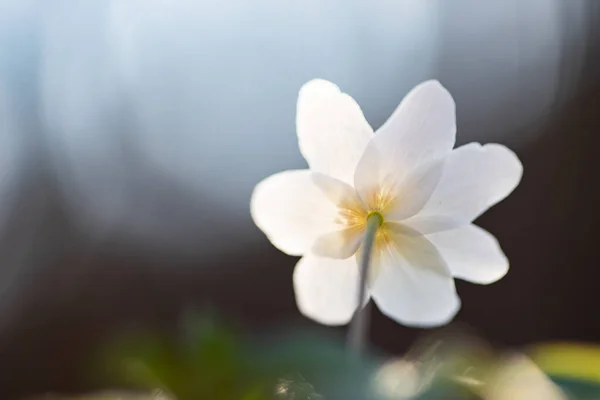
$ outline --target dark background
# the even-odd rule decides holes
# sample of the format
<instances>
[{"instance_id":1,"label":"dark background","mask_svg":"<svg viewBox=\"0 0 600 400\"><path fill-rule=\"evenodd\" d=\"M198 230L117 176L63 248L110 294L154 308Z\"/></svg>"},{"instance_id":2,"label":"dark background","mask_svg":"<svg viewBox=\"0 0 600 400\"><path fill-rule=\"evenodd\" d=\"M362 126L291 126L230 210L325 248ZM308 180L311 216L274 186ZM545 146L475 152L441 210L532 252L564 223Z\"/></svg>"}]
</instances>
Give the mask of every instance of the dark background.
<instances>
[{"instance_id":1,"label":"dark background","mask_svg":"<svg viewBox=\"0 0 600 400\"><path fill-rule=\"evenodd\" d=\"M263 176L304 165L295 145L293 118L296 92L304 81L318 76L333 80L357 99L374 128L380 125L410 87L424 78L435 77L450 89L457 102L459 143L497 141L513 147L525 166L523 181L513 194L476 221L498 238L512 265L508 276L489 287L457 282L463 305L456 319L496 345L513 347L549 340L600 341L598 243L600 169L597 164L600 143L600 9L595 1L530 1L516 2L430 2L424 11L408 0L398 9L383 1L343 8L342 3L291 5L291 11L264 1L251 12L235 11L236 6L200 5L226 27L189 31L199 13L185 18L183 28L175 22L188 11L182 6L165 17L166 23L135 31L140 38L157 28L166 32L184 30L181 36L171 36L172 48L161 42L147 50L140 41L114 52L106 51L125 41L128 26L141 26L149 20L120 21L117 42L93 41L108 25L91 17L105 9L101 2L83 9L60 1L19 6L6 0L0 13L0 126L4 175L0 188L0 259L3 278L0 308L0 397L51 390L74 391L88 388L81 375L85 356L108 336L133 322L173 328L181 311L190 307L216 309L242 331L262 333L282 326L314 329L344 335L344 329L320 327L298 314L290 281L296 259L278 252L250 222L247 209L250 190ZM374 346L399 355L426 332L400 326L374 311L371 331ZM416 13L425 26L398 28L393 16L402 11ZM134 2L131 10L156 16L159 1L146 7ZM185 79L201 92L191 97L178 94L188 91ZM70 22L90 15L90 27ZM80 30L80 41L64 38ZM148 153L145 143L159 143ZM156 124L166 129L152 133Z\"/></svg>"}]
</instances>

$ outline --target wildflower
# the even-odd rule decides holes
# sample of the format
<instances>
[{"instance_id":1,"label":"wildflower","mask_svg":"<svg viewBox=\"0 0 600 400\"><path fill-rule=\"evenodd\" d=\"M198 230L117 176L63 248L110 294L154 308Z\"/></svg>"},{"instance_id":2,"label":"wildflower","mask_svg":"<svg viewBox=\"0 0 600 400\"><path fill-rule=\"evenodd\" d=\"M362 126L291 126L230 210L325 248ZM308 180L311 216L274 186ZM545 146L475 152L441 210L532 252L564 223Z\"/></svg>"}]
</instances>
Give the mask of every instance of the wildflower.
<instances>
[{"instance_id":1,"label":"wildflower","mask_svg":"<svg viewBox=\"0 0 600 400\"><path fill-rule=\"evenodd\" d=\"M472 224L474 219L507 196L517 186L522 174L522 165L514 153L502 145L471 143L454 149L456 128L454 102L448 91L437 81L427 81L414 88L404 99L386 123L375 134L355 101L332 83L314 79L303 86L299 94L297 109L297 130L300 149L310 169L285 171L267 178L256 186L251 202L251 213L254 221L276 247L287 254L303 256L295 267L293 279L297 304L303 314L323 324L336 325L348 323L358 306L359 260L368 218L378 218L379 225L376 232L364 303L371 297L383 313L401 324L412 326L436 326L450 321L461 306L454 285L454 277L481 284L489 284L503 277L508 269L508 261L492 234Z\"/></svg>"}]
</instances>

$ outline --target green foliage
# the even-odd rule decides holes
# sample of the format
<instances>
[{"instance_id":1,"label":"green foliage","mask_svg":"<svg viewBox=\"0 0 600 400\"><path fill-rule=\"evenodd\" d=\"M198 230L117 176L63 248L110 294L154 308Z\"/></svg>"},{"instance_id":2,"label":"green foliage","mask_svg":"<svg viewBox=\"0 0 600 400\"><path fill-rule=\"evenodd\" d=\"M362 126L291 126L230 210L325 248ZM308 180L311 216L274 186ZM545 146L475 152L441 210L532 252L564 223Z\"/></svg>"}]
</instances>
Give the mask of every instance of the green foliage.
<instances>
[{"instance_id":1,"label":"green foliage","mask_svg":"<svg viewBox=\"0 0 600 400\"><path fill-rule=\"evenodd\" d=\"M119 338L104 350L102 364L109 380L104 384L108 387L126 387L150 393L157 388L169 395L169 399L186 400L208 399L213 400L368 400L375 399L373 384L374 373L381 365L381 360L372 355L361 357L349 352L344 342L307 334L275 335L259 341L240 336L213 317L193 315L183 321L178 335L163 335L147 332L140 332ZM518 377L521 373L519 359L507 358L484 345L445 335L425 341L411 350L406 356L417 363L425 391L414 400L479 399L484 394L487 383L493 381L497 368L507 368ZM576 378L572 376L551 376L555 383L572 399L590 400L600 398L600 384L591 380ZM104 397L84 397L96 400L141 400L163 398L154 396L136 397L132 394L117 394ZM561 347L560 360L564 360L565 351ZM530 384L544 384L541 380ZM600 365L588 361L587 365ZM510 378L505 384L512 384Z\"/></svg>"},{"instance_id":2,"label":"green foliage","mask_svg":"<svg viewBox=\"0 0 600 400\"><path fill-rule=\"evenodd\" d=\"M138 393L119 391L108 391L106 392L101 392L97 393L73 396L46 395L29 398L26 400L173 400L156 392Z\"/></svg>"},{"instance_id":3,"label":"green foliage","mask_svg":"<svg viewBox=\"0 0 600 400\"><path fill-rule=\"evenodd\" d=\"M212 317L193 316L185 320L178 337L140 332L121 338L110 345L103 354L102 365L109 379L107 383L114 387L130 387L146 390L161 389L180 400L210 399L215 400L285 400L320 400L324 398L365 399L371 372L375 364L370 360L349 355L343 343L313 336L277 337L262 343L237 336L229 329Z\"/></svg>"},{"instance_id":4,"label":"green foliage","mask_svg":"<svg viewBox=\"0 0 600 400\"><path fill-rule=\"evenodd\" d=\"M600 399L600 384L596 382L579 379L562 377L550 377L569 397L569 399L584 400L595 400Z\"/></svg>"}]
</instances>

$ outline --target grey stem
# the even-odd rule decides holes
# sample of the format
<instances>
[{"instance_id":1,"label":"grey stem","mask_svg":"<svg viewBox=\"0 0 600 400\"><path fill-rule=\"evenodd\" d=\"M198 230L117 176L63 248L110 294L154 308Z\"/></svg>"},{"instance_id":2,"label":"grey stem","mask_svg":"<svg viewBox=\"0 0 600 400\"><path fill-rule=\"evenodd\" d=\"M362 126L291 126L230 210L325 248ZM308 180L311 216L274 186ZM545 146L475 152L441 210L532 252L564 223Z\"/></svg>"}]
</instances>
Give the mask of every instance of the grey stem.
<instances>
[{"instance_id":1,"label":"grey stem","mask_svg":"<svg viewBox=\"0 0 600 400\"><path fill-rule=\"evenodd\" d=\"M364 308L362 306L366 291L370 262L370 258L377 230L383 221L381 216L377 213L372 213L367 220L366 229L363 244L361 249L359 291L357 301L357 308L350 326L348 336L348 341L350 348L354 350L359 355L365 346L370 317L369 303L367 303Z\"/></svg>"}]
</instances>

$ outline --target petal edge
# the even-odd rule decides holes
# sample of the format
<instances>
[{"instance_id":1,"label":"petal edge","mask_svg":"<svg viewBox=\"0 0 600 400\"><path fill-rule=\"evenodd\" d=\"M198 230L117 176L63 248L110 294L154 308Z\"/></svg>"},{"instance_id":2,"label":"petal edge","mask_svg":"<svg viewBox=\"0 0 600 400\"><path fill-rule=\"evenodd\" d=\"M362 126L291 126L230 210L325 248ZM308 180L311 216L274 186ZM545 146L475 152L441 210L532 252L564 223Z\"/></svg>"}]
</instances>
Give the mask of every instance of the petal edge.
<instances>
[{"instance_id":1,"label":"petal edge","mask_svg":"<svg viewBox=\"0 0 600 400\"><path fill-rule=\"evenodd\" d=\"M311 170L323 173L352 185L353 174L357 164L367 144L373 135L373 131L364 116L358 104L347 94L342 92L334 83L321 79L314 79L303 85L298 95L296 125L300 150L307 162Z\"/></svg>"},{"instance_id":2,"label":"petal edge","mask_svg":"<svg viewBox=\"0 0 600 400\"><path fill-rule=\"evenodd\" d=\"M252 194L250 204L252 218L255 223L265 234L275 247L290 255L302 255L309 251L319 236L337 229L334 221L337 209L315 184L312 180L312 173L308 170L291 170L278 173L266 178L257 184Z\"/></svg>"},{"instance_id":3,"label":"petal edge","mask_svg":"<svg viewBox=\"0 0 600 400\"><path fill-rule=\"evenodd\" d=\"M357 263L354 257L343 260L323 258L310 254L305 256L297 263L293 275L294 291L297 305L301 313L307 317L325 325L345 325L351 320L357 307L356 301L358 295L359 271Z\"/></svg>"},{"instance_id":4,"label":"petal edge","mask_svg":"<svg viewBox=\"0 0 600 400\"><path fill-rule=\"evenodd\" d=\"M505 276L509 269L509 262L495 237L487 231L475 225L471 224L465 227L426 236L436 247L446 262L454 277L478 284L486 285L496 282Z\"/></svg>"}]
</instances>

